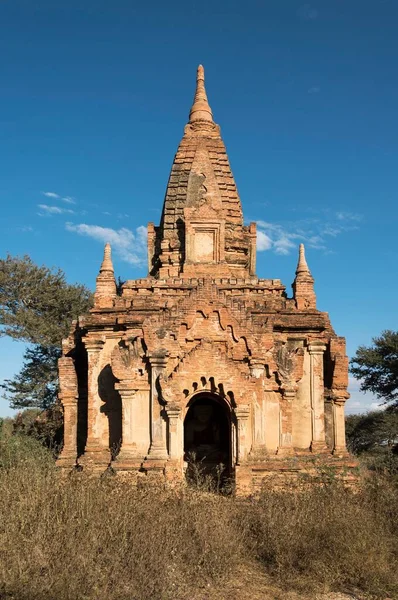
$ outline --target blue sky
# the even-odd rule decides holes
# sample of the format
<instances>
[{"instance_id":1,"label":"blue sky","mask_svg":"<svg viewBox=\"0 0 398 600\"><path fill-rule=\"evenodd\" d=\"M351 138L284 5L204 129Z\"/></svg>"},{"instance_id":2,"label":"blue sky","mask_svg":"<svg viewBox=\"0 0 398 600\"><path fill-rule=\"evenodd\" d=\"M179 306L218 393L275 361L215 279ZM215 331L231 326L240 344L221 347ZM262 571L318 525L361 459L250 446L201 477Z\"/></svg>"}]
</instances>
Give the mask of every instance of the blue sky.
<instances>
[{"instance_id":1,"label":"blue sky","mask_svg":"<svg viewBox=\"0 0 398 600\"><path fill-rule=\"evenodd\" d=\"M258 276L282 279L290 294L296 265L298 243L305 242L308 263L314 276L319 308L329 312L337 334L346 336L349 356L386 328L396 329L397 264L398 92L396 69L398 62L398 3L393 0L315 0L309 3L290 0L202 0L135 2L124 0L70 0L66 3L49 0L7 0L0 3L0 199L1 205L0 254L29 254L35 262L63 268L70 282L83 282L93 289L105 240L113 242L115 270L124 279L145 276L143 228L150 221L158 222L172 159L183 132L194 93L196 65L205 65L207 92L216 123L220 123L247 221L257 220L260 233ZM0 339L0 378L8 377L19 369L23 345L4 339ZM354 381L348 411L355 412L369 408L375 399L360 394ZM0 400L0 415L10 412L4 400Z\"/></svg>"}]
</instances>

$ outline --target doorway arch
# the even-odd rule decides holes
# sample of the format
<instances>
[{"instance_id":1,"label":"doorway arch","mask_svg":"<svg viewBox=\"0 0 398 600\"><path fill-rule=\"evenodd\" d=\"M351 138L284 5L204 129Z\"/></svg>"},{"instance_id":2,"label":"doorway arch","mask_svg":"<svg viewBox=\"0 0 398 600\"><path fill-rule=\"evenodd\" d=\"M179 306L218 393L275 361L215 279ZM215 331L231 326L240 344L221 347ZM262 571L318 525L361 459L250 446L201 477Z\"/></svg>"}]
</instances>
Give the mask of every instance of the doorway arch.
<instances>
[{"instance_id":1,"label":"doorway arch","mask_svg":"<svg viewBox=\"0 0 398 600\"><path fill-rule=\"evenodd\" d=\"M184 460L189 463L193 461L200 463L201 468L206 474L215 475L223 464L223 477L230 477L232 472L232 426L230 406L225 400L216 394L209 392L201 392L193 396L188 405L188 409L184 421Z\"/></svg>"}]
</instances>

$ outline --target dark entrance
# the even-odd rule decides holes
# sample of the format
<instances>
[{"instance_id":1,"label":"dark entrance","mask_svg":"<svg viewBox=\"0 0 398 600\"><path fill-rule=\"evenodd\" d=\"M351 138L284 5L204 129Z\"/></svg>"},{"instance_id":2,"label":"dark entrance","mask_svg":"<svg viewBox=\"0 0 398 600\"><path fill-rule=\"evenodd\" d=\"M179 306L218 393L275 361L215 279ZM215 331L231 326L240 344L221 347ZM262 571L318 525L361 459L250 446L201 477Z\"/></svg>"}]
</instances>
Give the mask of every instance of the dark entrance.
<instances>
[{"instance_id":1,"label":"dark entrance","mask_svg":"<svg viewBox=\"0 0 398 600\"><path fill-rule=\"evenodd\" d=\"M192 400L184 421L184 451L185 459L189 464L194 460L205 473L215 475L220 472L220 465L223 465L223 478L231 476L231 423L228 407L223 400L212 394L205 393L196 395Z\"/></svg>"}]
</instances>

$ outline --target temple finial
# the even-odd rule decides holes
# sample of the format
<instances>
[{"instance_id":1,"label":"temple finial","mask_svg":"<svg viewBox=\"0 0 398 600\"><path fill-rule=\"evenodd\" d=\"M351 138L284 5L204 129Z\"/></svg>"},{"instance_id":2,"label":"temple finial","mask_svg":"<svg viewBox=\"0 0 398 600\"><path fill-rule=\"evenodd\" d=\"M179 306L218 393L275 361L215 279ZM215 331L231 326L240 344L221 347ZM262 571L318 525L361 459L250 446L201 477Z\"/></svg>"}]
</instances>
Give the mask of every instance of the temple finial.
<instances>
[{"instance_id":1,"label":"temple finial","mask_svg":"<svg viewBox=\"0 0 398 600\"><path fill-rule=\"evenodd\" d=\"M204 69L202 65L199 65L197 71L197 77L196 90L193 104L190 112L189 119L190 122L205 121L213 123L213 118L211 109L209 105L205 88L204 81Z\"/></svg>"},{"instance_id":2,"label":"temple finial","mask_svg":"<svg viewBox=\"0 0 398 600\"><path fill-rule=\"evenodd\" d=\"M104 255L99 274L96 279L96 288L94 296L94 306L97 308L110 308L114 305L114 300L117 294L112 260L111 255L111 247L109 243L106 243L104 250Z\"/></svg>"},{"instance_id":3,"label":"temple finial","mask_svg":"<svg viewBox=\"0 0 398 600\"><path fill-rule=\"evenodd\" d=\"M314 281L305 258L305 253L304 244L300 244L299 249L299 258L294 281L292 285L297 308L300 310L312 309L316 309L316 297L314 289Z\"/></svg>"},{"instance_id":4,"label":"temple finial","mask_svg":"<svg viewBox=\"0 0 398 600\"><path fill-rule=\"evenodd\" d=\"M114 270L111 255L111 247L109 243L106 243L104 250L104 255L102 263L100 269L100 273L105 272L110 272L114 273Z\"/></svg>"},{"instance_id":5,"label":"temple finial","mask_svg":"<svg viewBox=\"0 0 398 600\"><path fill-rule=\"evenodd\" d=\"M297 267L296 271L296 275L298 275L301 273L311 274L305 257L305 248L303 243L301 243L299 247L299 258Z\"/></svg>"}]
</instances>

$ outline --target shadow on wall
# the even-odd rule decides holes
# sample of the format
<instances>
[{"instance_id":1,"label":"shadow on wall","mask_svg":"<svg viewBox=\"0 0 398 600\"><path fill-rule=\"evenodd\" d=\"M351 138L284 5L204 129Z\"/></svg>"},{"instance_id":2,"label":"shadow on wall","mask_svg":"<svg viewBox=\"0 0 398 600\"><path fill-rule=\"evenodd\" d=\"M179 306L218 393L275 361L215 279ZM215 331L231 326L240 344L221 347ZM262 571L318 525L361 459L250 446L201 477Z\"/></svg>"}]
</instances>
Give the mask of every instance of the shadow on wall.
<instances>
[{"instance_id":1,"label":"shadow on wall","mask_svg":"<svg viewBox=\"0 0 398 600\"><path fill-rule=\"evenodd\" d=\"M112 455L112 459L116 458L120 450L122 442L122 404L120 394L115 388L115 384L118 380L114 376L110 365L108 363L102 370L98 378L98 389L100 398L104 404L101 408L101 412L107 415L109 427L109 446Z\"/></svg>"},{"instance_id":2,"label":"shadow on wall","mask_svg":"<svg viewBox=\"0 0 398 600\"><path fill-rule=\"evenodd\" d=\"M75 357L74 357L78 383L78 403L77 426L77 454L79 458L84 452L87 441L88 417L88 387L87 383L88 379L88 365L87 352L82 342L77 343L75 353Z\"/></svg>"}]
</instances>

